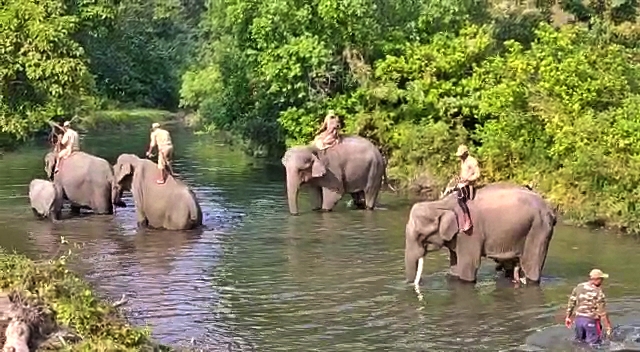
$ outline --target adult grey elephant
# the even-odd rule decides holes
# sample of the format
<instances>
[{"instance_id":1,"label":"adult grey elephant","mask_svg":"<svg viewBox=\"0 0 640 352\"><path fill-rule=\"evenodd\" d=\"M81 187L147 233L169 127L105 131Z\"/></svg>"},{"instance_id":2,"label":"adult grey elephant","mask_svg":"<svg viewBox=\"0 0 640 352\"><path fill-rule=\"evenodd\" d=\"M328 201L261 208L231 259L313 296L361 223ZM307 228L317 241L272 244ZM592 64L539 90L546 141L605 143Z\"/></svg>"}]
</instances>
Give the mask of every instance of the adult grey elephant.
<instances>
[{"instance_id":1,"label":"adult grey elephant","mask_svg":"<svg viewBox=\"0 0 640 352\"><path fill-rule=\"evenodd\" d=\"M140 158L132 154L121 154L114 165L114 169L119 195L124 191L131 191L135 204L138 226L171 230L189 230L202 225L202 211L195 195L186 184L169 174L164 184L156 184L158 171L157 164L149 160Z\"/></svg>"},{"instance_id":2,"label":"adult grey elephant","mask_svg":"<svg viewBox=\"0 0 640 352\"><path fill-rule=\"evenodd\" d=\"M476 190L475 197L467 202L474 226L471 234L458 233L458 220L454 210L457 205L456 193L450 194L439 200L420 202L413 205L406 227L405 240L405 269L407 282L419 283L425 256L428 251L438 250L444 246L449 250L450 260L450 274L464 281L474 282L483 256L499 262L516 262L520 265L526 279L533 282L539 282L556 221L555 211L548 205L540 195L524 187L507 184L491 184Z\"/></svg>"},{"instance_id":3,"label":"adult grey elephant","mask_svg":"<svg viewBox=\"0 0 640 352\"><path fill-rule=\"evenodd\" d=\"M30 204L34 215L52 220L59 220L61 216L61 212L63 200L63 192L61 187L48 180L39 179L35 179L30 182L29 189L29 194Z\"/></svg>"},{"instance_id":4,"label":"adult grey elephant","mask_svg":"<svg viewBox=\"0 0 640 352\"><path fill-rule=\"evenodd\" d=\"M290 214L298 214L298 190L303 185L308 185L311 190L314 210L322 209L329 212L345 193L350 193L358 207L374 208L383 180L386 176L384 159L379 150L368 140L359 136L343 136L340 143L325 150L321 151L313 146L298 146L290 148L286 152L281 160L286 169L288 201Z\"/></svg>"},{"instance_id":5,"label":"adult grey elephant","mask_svg":"<svg viewBox=\"0 0 640 352\"><path fill-rule=\"evenodd\" d=\"M71 202L71 211L78 214L81 208L90 209L97 214L113 214L113 205L124 206L117 194L111 165L104 159L77 150L67 158L58 172L54 174L56 159L56 154L52 152L47 153L44 159L46 172L49 179L62 187L64 198Z\"/></svg>"}]
</instances>

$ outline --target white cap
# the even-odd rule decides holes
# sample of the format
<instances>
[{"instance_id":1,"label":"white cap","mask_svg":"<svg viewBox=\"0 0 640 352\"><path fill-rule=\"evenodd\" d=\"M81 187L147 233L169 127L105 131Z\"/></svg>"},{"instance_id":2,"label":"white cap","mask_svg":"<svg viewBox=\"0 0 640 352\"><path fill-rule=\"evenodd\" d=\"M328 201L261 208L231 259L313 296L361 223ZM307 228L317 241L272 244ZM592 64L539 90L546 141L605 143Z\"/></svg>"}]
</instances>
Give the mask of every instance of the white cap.
<instances>
[{"instance_id":1,"label":"white cap","mask_svg":"<svg viewBox=\"0 0 640 352\"><path fill-rule=\"evenodd\" d=\"M596 279L601 278L605 279L609 277L609 275L605 273L604 273L599 269L594 269L590 271L589 275L590 279Z\"/></svg>"},{"instance_id":2,"label":"white cap","mask_svg":"<svg viewBox=\"0 0 640 352\"><path fill-rule=\"evenodd\" d=\"M160 124L156 122L154 122L151 127L153 128L151 129L159 128L160 126Z\"/></svg>"},{"instance_id":3,"label":"white cap","mask_svg":"<svg viewBox=\"0 0 640 352\"><path fill-rule=\"evenodd\" d=\"M63 124L64 127L66 127L70 126L70 121L65 121Z\"/></svg>"}]
</instances>

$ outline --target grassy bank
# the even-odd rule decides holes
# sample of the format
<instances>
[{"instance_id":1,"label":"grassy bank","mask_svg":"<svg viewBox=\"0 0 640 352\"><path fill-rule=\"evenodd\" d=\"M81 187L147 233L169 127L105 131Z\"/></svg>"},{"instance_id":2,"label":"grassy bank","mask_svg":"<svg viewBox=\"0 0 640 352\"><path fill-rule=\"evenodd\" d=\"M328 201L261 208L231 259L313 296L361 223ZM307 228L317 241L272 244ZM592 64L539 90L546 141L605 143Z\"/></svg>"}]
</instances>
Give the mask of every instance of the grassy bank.
<instances>
[{"instance_id":1,"label":"grassy bank","mask_svg":"<svg viewBox=\"0 0 640 352\"><path fill-rule=\"evenodd\" d=\"M93 111L80 115L77 119L73 120L74 128L87 131L96 130L115 130L145 126L147 129L153 122L168 123L172 123L181 118L185 114L171 112L164 110L137 108L113 108L115 109ZM22 145L48 138L50 131L48 124L28 138L19 140L8 134L0 133L0 157L4 151L11 150ZM56 121L61 124L63 121Z\"/></svg>"},{"instance_id":2,"label":"grassy bank","mask_svg":"<svg viewBox=\"0 0 640 352\"><path fill-rule=\"evenodd\" d=\"M0 251L0 287L4 293L12 292L27 301L40 306L41 313L52 319L54 325L44 329L40 327L34 331L40 330L44 335L41 341L46 341L39 349L46 350L94 351L138 351L147 350L170 351L167 347L156 345L151 341L148 330L130 326L114 306L99 299L93 292L89 285L69 270L66 265L68 254L47 261L35 262L24 256Z\"/></svg>"},{"instance_id":3,"label":"grassy bank","mask_svg":"<svg viewBox=\"0 0 640 352\"><path fill-rule=\"evenodd\" d=\"M81 116L79 122L79 126L83 129L89 130L102 129L127 128L140 125L150 124L154 122L160 122L172 120L176 117L176 114L165 110L147 109L115 109L111 110L102 110L91 112L85 116Z\"/></svg>"}]
</instances>

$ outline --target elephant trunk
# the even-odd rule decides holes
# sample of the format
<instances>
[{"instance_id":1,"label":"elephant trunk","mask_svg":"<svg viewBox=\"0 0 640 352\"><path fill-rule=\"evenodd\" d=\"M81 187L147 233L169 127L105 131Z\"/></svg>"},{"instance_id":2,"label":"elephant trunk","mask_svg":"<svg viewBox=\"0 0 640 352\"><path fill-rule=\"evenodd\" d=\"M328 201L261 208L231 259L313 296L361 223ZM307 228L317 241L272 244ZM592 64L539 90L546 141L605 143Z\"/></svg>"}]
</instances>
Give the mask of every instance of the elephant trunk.
<instances>
[{"instance_id":1,"label":"elephant trunk","mask_svg":"<svg viewBox=\"0 0 640 352\"><path fill-rule=\"evenodd\" d=\"M406 228L405 249L405 274L407 283L419 284L422 272L424 259L423 258L427 252L426 248L418 241L418 233L413 228L411 219Z\"/></svg>"},{"instance_id":2,"label":"elephant trunk","mask_svg":"<svg viewBox=\"0 0 640 352\"><path fill-rule=\"evenodd\" d=\"M289 210L291 214L296 215L298 214L298 193L300 184L299 177L296 172L287 172L287 190Z\"/></svg>"},{"instance_id":3,"label":"elephant trunk","mask_svg":"<svg viewBox=\"0 0 640 352\"><path fill-rule=\"evenodd\" d=\"M116 184L112 186L112 190L111 195L112 203L114 207L122 207L122 208L126 207L126 205L122 200L123 188Z\"/></svg>"},{"instance_id":4,"label":"elephant trunk","mask_svg":"<svg viewBox=\"0 0 640 352\"><path fill-rule=\"evenodd\" d=\"M414 283L415 279L419 279L416 274L417 274L418 264L418 257L409 251L405 250L405 265L406 283Z\"/></svg>"}]
</instances>

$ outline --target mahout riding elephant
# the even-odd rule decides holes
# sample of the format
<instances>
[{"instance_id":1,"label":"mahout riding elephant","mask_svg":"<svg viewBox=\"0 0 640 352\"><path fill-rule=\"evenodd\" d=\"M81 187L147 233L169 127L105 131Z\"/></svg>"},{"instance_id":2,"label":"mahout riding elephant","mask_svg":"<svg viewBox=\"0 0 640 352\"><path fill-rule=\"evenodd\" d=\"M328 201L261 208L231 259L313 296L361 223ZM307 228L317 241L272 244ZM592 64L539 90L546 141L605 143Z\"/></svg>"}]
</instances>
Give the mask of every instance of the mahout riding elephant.
<instances>
[{"instance_id":1,"label":"mahout riding elephant","mask_svg":"<svg viewBox=\"0 0 640 352\"><path fill-rule=\"evenodd\" d=\"M54 220L59 220L61 216L61 211L63 203L63 192L61 187L53 182L41 179L35 179L30 182L29 189L29 196L31 208L34 214L39 217Z\"/></svg>"},{"instance_id":2,"label":"mahout riding elephant","mask_svg":"<svg viewBox=\"0 0 640 352\"><path fill-rule=\"evenodd\" d=\"M49 179L62 187L64 198L70 201L72 213L79 213L81 208L90 209L96 214L113 214L113 205L124 206L116 191L112 167L105 159L80 151L76 151L65 160L60 170L54 174L56 163L56 154L52 152L47 153L44 159L45 163L45 171Z\"/></svg>"},{"instance_id":3,"label":"mahout riding elephant","mask_svg":"<svg viewBox=\"0 0 640 352\"><path fill-rule=\"evenodd\" d=\"M142 159L132 154L120 154L114 166L115 177L120 197L125 190L132 193L135 204L138 226L171 230L184 230L193 229L202 225L202 213L201 208L195 195L186 184L168 174L165 184L156 184L158 169L155 163L147 159Z\"/></svg>"},{"instance_id":4,"label":"mahout riding elephant","mask_svg":"<svg viewBox=\"0 0 640 352\"><path fill-rule=\"evenodd\" d=\"M319 209L330 211L345 193L350 193L359 208L373 209L384 179L386 179L385 162L379 150L368 140L359 136L343 136L340 143L327 149L320 151L314 145L292 147L286 152L281 160L286 169L288 202L290 213L295 215L299 212L297 199L299 188L303 185L308 185L311 190L314 211Z\"/></svg>"},{"instance_id":5,"label":"mahout riding elephant","mask_svg":"<svg viewBox=\"0 0 640 352\"><path fill-rule=\"evenodd\" d=\"M444 246L449 250L450 260L450 274L468 282L475 282L477 271L481 262L481 257L487 257L499 263L517 263L528 281L535 283L539 282L556 222L556 213L540 195L524 187L501 183L497 183L477 188L473 199L468 200L468 206L474 226L470 234L458 233L458 218L454 210L457 205L456 193L450 194L439 200L419 202L412 206L405 234L405 269L407 282L419 283L424 261L423 257L427 252L438 250Z\"/></svg>"}]
</instances>

